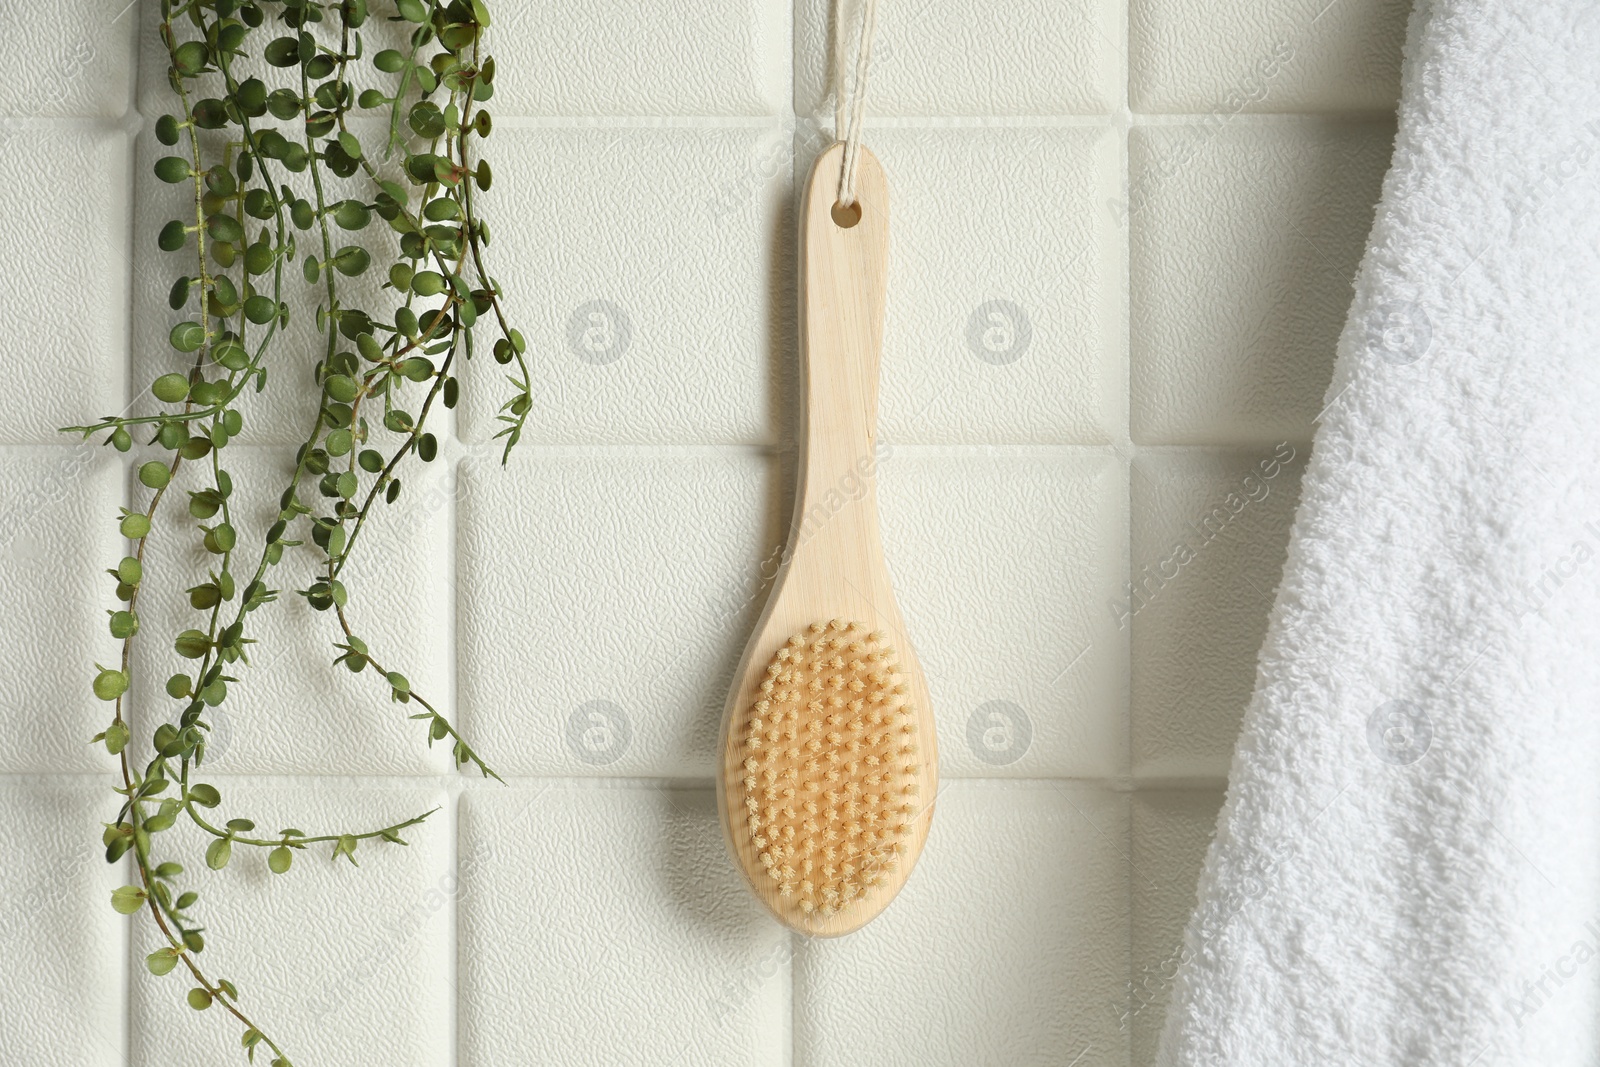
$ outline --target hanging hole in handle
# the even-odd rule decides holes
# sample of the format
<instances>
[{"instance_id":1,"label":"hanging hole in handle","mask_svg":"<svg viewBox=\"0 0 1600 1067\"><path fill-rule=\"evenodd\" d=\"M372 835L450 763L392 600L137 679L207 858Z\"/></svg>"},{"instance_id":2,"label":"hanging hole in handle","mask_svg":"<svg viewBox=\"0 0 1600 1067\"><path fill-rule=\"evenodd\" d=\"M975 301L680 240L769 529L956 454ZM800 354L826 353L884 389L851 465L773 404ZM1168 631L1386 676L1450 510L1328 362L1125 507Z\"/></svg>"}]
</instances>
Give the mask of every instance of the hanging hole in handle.
<instances>
[{"instance_id":1,"label":"hanging hole in handle","mask_svg":"<svg viewBox=\"0 0 1600 1067\"><path fill-rule=\"evenodd\" d=\"M832 219L839 228L848 229L858 224L862 216L860 202L856 201L847 206L837 201L832 206L830 214Z\"/></svg>"}]
</instances>

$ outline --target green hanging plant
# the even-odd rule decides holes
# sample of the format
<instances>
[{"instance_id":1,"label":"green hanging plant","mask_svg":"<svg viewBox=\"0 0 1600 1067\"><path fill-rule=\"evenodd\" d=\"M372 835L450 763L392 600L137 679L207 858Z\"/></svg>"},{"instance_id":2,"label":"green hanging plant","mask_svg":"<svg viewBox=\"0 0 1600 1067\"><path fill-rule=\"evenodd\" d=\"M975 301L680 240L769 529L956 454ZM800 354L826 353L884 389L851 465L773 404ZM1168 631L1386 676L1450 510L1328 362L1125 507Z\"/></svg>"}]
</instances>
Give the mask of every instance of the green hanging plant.
<instances>
[{"instance_id":1,"label":"green hanging plant","mask_svg":"<svg viewBox=\"0 0 1600 1067\"><path fill-rule=\"evenodd\" d=\"M224 704L250 658L252 616L278 599L271 576L287 550L317 553L319 576L298 594L335 621L337 665L375 677L380 692L413 709L429 740L449 743L456 764L499 778L445 716L353 628L344 572L375 506L400 500L402 467L438 454L428 418L459 400L458 367L492 334L491 356L518 371L500 414L506 454L517 443L531 405L524 339L510 324L484 258L491 234L473 199L491 184L491 169L476 148L490 133L495 61L482 50L490 16L485 0L395 0L382 22L365 0L162 0L161 32L176 108L155 123L155 136L171 152L153 165L156 180L193 189L193 215L165 223L156 242L185 263L170 292L170 306L186 316L169 333L171 347L193 361L151 383L157 413L111 417L69 430L127 453L141 434L160 456L138 466L138 480L153 492L144 510L121 510L118 529L134 548L110 571L119 605L110 612L110 632L122 642L120 663L97 667L92 691L115 707L112 722L93 739L119 760L120 811L103 833L108 863L132 856L139 880L111 895L118 913L146 913L166 943L145 959L156 976L184 970L192 1009L219 1007L242 1027L241 1042L251 1061L264 1045L274 1067L290 1064L287 1054L241 1007L234 983L202 969L203 931L193 912L199 891L181 886L185 867L160 855L158 835L185 818L210 837L204 863L221 870L238 850L259 851L273 874L289 874L297 853L319 845L354 864L362 843L394 843L432 812L372 830L311 833L292 828L262 834L250 818L212 816L224 801L219 789L196 778L205 759L210 710ZM196 623L172 637L174 650L195 665L164 683L182 713L152 730L152 757L141 769L131 758L126 700L145 574L145 549L164 499L175 490L187 495L187 521L212 563L188 592ZM246 429L240 399L278 377L289 318L314 313L319 335L317 406L271 525L258 538L238 529L230 505L236 490L221 456ZM359 233L376 222L392 231L399 251L386 266L387 308L357 306L344 283L382 268ZM350 127L362 111L387 118L380 162ZM370 63L388 88L356 91L351 76L356 63ZM404 43L368 54L362 30ZM291 268L309 283L289 293Z\"/></svg>"}]
</instances>

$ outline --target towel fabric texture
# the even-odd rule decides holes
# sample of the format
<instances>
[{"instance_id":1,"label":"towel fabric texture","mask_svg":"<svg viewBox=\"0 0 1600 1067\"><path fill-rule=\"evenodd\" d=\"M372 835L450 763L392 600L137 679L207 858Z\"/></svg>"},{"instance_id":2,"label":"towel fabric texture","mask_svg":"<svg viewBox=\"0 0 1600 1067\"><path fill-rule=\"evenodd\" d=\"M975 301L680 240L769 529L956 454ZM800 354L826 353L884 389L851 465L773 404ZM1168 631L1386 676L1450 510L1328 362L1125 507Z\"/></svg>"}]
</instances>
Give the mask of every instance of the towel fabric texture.
<instances>
[{"instance_id":1,"label":"towel fabric texture","mask_svg":"<svg viewBox=\"0 0 1600 1067\"><path fill-rule=\"evenodd\" d=\"M1600 5L1591 0L1420 0L1408 29L1396 144L1316 434L1284 571L1171 996L1158 1062L1164 1065L1404 1064L1410 1067L1600 1064L1600 134Z\"/></svg>"}]
</instances>

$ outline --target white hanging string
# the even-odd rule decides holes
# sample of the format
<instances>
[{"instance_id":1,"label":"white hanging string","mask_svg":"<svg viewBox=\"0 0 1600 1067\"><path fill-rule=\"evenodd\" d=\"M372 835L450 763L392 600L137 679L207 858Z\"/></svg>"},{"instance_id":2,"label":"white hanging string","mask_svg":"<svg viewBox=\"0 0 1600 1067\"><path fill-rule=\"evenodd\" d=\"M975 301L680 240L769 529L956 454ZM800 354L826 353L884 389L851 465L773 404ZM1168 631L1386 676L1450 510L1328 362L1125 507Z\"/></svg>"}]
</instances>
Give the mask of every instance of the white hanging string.
<instances>
[{"instance_id":1,"label":"white hanging string","mask_svg":"<svg viewBox=\"0 0 1600 1067\"><path fill-rule=\"evenodd\" d=\"M835 11L834 70L835 92L835 137L845 143L838 198L838 203L847 208L855 202L855 174L864 117L869 65L876 27L878 0L859 0L861 11L853 78L846 82L845 15L849 0L838 0Z\"/></svg>"}]
</instances>

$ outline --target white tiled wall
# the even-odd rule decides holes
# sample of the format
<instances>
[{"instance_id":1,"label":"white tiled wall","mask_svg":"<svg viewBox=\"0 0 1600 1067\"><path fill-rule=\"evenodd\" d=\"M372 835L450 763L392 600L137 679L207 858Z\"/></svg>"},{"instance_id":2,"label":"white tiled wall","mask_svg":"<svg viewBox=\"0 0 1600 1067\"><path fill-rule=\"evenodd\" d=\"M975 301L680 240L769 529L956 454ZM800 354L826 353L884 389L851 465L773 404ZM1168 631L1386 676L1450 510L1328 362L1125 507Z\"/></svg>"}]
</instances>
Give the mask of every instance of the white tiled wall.
<instances>
[{"instance_id":1,"label":"white tiled wall","mask_svg":"<svg viewBox=\"0 0 1600 1067\"><path fill-rule=\"evenodd\" d=\"M215 963L306 1064L1148 1064L1166 991L1283 557L1298 481L1390 144L1404 0L1006 0L897 0L883 5L867 132L891 179L893 248L883 376L881 499L891 564L934 696L946 779L923 865L884 918L842 942L791 939L747 898L721 848L710 775L721 703L789 516L796 439L794 186L829 129L827 0L698 0L676 4L496 4L495 268L530 339L537 397L526 440L505 469L491 440L499 368L475 364L440 463L408 487L409 519L375 530L352 605L366 633L448 708L511 784L461 778L369 681L328 667L328 623L293 597L261 614L257 663L219 716L212 777L258 819L383 822L439 805L407 849L363 849L361 869L305 854L283 879L245 861L213 874L191 857ZM126 458L59 438L53 427L123 409L165 365L166 290L176 269L153 245L172 192L147 178L165 92L152 0L76 0L18 10L0 44L0 133L13 161L0 238L11 286L0 409L0 612L4 894L13 903L0 1060L20 1064L215 1064L239 1055L231 1027L183 1007L179 982L142 973L150 931L111 914L97 828L114 810L109 762L84 743L104 719L87 681L116 651L104 628L118 504L139 494ZM230 463L242 488L272 479L301 431L305 361L289 354ZM139 732L173 709L159 690L173 657L150 641L136 655ZM151 570L196 563L187 547L156 537ZM145 629L170 633L182 601L150 598ZM239 503L257 532L270 497L246 490Z\"/></svg>"}]
</instances>

